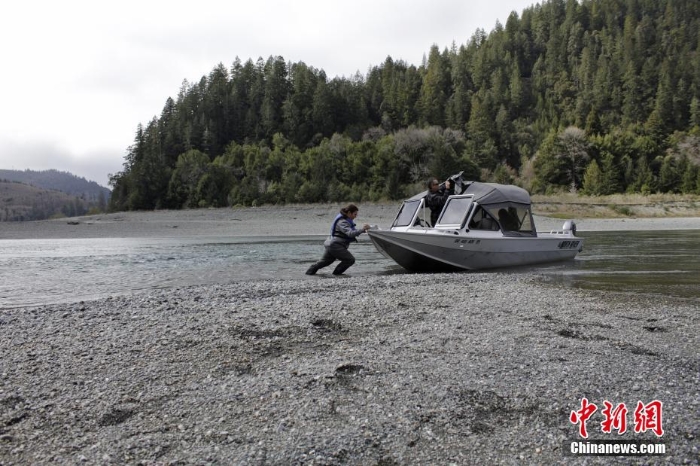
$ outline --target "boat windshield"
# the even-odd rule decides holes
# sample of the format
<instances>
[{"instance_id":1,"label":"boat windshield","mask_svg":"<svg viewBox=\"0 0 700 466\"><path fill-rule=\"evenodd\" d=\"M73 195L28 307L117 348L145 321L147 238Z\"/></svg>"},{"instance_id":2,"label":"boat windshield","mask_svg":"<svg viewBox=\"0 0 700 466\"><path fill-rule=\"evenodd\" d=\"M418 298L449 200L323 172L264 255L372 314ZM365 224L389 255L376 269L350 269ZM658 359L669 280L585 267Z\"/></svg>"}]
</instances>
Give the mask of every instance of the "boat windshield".
<instances>
[{"instance_id":1,"label":"boat windshield","mask_svg":"<svg viewBox=\"0 0 700 466\"><path fill-rule=\"evenodd\" d=\"M402 206L392 226L395 227L403 227L411 225L411 223L421 203L421 200L408 200L403 202Z\"/></svg>"},{"instance_id":2,"label":"boat windshield","mask_svg":"<svg viewBox=\"0 0 700 466\"><path fill-rule=\"evenodd\" d=\"M469 212L472 202L472 196L470 195L465 197L450 197L447 202L437 223L438 226L449 226L455 228L461 228Z\"/></svg>"}]
</instances>

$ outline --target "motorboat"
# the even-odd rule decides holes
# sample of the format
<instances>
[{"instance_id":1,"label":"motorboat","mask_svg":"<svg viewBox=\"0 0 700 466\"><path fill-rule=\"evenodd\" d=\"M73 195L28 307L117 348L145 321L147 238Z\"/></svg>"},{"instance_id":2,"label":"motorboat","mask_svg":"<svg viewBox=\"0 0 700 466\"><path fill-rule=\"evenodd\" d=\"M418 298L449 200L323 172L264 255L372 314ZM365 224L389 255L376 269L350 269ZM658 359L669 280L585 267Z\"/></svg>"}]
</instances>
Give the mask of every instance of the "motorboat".
<instances>
[{"instance_id":1,"label":"motorboat","mask_svg":"<svg viewBox=\"0 0 700 466\"><path fill-rule=\"evenodd\" d=\"M426 205L426 191L404 201L388 231L374 226L368 232L371 240L380 253L410 271L430 272L476 270L523 266L571 260L582 250L584 239L576 236L576 226L573 220L566 221L560 230L537 232L531 209L531 200L528 192L518 186L489 183L463 181L460 173L449 178L454 183L454 194L449 196L435 224L430 225L430 210Z\"/></svg>"}]
</instances>

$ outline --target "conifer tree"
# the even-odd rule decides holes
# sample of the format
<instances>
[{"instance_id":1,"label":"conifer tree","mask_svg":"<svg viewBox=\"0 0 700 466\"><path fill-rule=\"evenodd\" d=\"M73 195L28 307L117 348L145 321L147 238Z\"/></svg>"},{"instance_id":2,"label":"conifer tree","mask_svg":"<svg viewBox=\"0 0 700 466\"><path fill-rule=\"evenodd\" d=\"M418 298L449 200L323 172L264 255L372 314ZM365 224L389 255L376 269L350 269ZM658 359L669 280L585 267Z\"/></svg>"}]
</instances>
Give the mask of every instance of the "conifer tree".
<instances>
[{"instance_id":1,"label":"conifer tree","mask_svg":"<svg viewBox=\"0 0 700 466\"><path fill-rule=\"evenodd\" d=\"M580 188L593 156L603 179L600 193L622 192L689 191L698 161L689 154L687 166L676 132L700 133L700 3L695 0L650 1L646 0L547 0L508 17L505 27L498 22L490 33L478 28L464 45L452 44L441 52L437 44L430 48L423 62L415 65L388 57L383 63L348 78L331 77L303 63L289 64L280 56L242 62L237 56L228 70L221 63L195 83L184 81L175 99L167 98L159 118L139 127L134 142L126 151L123 171L111 176L111 209L138 209L187 205L232 203L322 201L366 193L371 199L397 197L425 172L438 169L442 161L461 163L495 177L522 166L519 176L539 192ZM185 200L167 194L180 156L192 150L208 155L207 169ZM331 144L345 139L347 169L339 170L338 157ZM447 143L447 130L465 133L460 144ZM332 189L318 189L319 175L331 176ZM566 138L569 127L586 128L581 137ZM360 170L358 161L372 165ZM277 143L286 139L284 150ZM230 191L224 197L217 190Z\"/></svg>"},{"instance_id":2,"label":"conifer tree","mask_svg":"<svg viewBox=\"0 0 700 466\"><path fill-rule=\"evenodd\" d=\"M614 194L620 192L620 172L616 164L613 154L605 151L602 155L601 171L602 173L602 185L600 194L605 195Z\"/></svg>"},{"instance_id":3,"label":"conifer tree","mask_svg":"<svg viewBox=\"0 0 700 466\"><path fill-rule=\"evenodd\" d=\"M604 176L595 159L589 163L584 174L582 188L581 192L586 195L597 196L604 194Z\"/></svg>"}]
</instances>

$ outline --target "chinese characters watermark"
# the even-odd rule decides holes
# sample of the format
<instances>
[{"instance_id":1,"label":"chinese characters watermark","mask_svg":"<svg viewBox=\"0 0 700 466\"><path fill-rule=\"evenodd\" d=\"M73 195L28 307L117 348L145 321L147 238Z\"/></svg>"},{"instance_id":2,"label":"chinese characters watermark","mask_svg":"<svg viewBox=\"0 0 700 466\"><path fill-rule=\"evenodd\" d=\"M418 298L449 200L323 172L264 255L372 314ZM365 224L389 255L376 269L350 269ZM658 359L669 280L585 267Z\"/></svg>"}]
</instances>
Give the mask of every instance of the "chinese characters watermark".
<instances>
[{"instance_id":1,"label":"chinese characters watermark","mask_svg":"<svg viewBox=\"0 0 700 466\"><path fill-rule=\"evenodd\" d=\"M663 436L663 402L655 400L645 404L641 401L637 403L633 416L635 433L643 433L651 430L657 437ZM628 410L625 403L614 405L606 399L603 403L604 407L601 411L604 418L601 424L601 432L606 433L611 433L616 430L620 436L627 431L627 418ZM598 409L596 404L590 402L584 397L581 401L580 409L571 412L569 419L571 423L579 426L579 435L583 438L588 438L587 422Z\"/></svg>"}]
</instances>

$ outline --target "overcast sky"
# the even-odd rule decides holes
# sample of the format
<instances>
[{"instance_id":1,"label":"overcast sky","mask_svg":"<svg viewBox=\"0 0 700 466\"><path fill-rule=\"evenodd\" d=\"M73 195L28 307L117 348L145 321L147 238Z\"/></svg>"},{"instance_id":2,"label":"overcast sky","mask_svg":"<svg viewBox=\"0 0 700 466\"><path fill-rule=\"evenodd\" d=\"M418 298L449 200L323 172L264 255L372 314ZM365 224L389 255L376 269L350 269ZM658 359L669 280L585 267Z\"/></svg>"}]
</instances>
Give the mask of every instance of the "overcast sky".
<instances>
[{"instance_id":1,"label":"overcast sky","mask_svg":"<svg viewBox=\"0 0 700 466\"><path fill-rule=\"evenodd\" d=\"M537 2L530 0L457 0L409 1L359 0L340 2L329 0L299 0L293 1L249 0L244 2L199 0L184 2L179 0L153 1L38 0L5 2L0 28L0 169L64 170L107 186L108 174L121 171L127 146L132 145L138 123L146 124L155 116L159 116L167 98L176 97L184 79L195 83L221 62L229 69L237 55L243 62L280 55L288 62L300 62L325 71L329 78L367 72L370 66L380 65L388 56L418 66L433 44L441 48L466 44L477 28L490 32L499 20L503 25L512 11L519 13Z\"/></svg>"}]
</instances>

